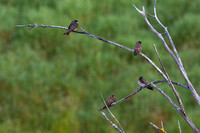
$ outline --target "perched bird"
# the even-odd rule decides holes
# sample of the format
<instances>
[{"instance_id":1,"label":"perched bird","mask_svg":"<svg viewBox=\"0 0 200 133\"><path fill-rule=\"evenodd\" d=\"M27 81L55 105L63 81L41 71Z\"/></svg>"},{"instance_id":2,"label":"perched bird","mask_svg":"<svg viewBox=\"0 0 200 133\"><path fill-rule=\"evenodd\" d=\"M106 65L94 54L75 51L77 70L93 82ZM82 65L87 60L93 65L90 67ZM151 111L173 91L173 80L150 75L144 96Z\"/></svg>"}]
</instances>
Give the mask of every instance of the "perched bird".
<instances>
[{"instance_id":1,"label":"perched bird","mask_svg":"<svg viewBox=\"0 0 200 133\"><path fill-rule=\"evenodd\" d=\"M141 41L137 41L139 42L136 42L134 49L134 56L138 55L141 51L142 49L142 45Z\"/></svg>"},{"instance_id":2,"label":"perched bird","mask_svg":"<svg viewBox=\"0 0 200 133\"><path fill-rule=\"evenodd\" d=\"M138 84L141 86L145 86L146 85L150 83L145 79L142 77L141 76L138 80ZM151 90L153 90L153 87L150 85L148 85L147 88Z\"/></svg>"},{"instance_id":3,"label":"perched bird","mask_svg":"<svg viewBox=\"0 0 200 133\"><path fill-rule=\"evenodd\" d=\"M70 34L70 32L75 31L78 27L79 25L77 20L73 20L70 24L68 28L68 31L63 34L66 35L64 34L68 35Z\"/></svg>"},{"instance_id":4,"label":"perched bird","mask_svg":"<svg viewBox=\"0 0 200 133\"><path fill-rule=\"evenodd\" d=\"M116 99L115 94L114 96L113 94L109 96L106 102L106 104L109 108L110 107L112 103L116 101ZM106 106L104 106L104 107L98 110L97 112L98 112L106 108Z\"/></svg>"}]
</instances>

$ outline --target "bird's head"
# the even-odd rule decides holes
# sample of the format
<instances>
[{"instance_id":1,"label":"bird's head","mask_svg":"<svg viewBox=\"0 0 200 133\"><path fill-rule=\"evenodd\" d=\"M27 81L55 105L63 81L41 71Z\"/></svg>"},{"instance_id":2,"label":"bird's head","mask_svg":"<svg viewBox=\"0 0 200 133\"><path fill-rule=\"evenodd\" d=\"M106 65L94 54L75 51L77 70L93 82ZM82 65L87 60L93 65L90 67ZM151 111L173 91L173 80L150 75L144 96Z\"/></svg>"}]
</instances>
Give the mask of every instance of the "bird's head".
<instances>
[{"instance_id":1,"label":"bird's head","mask_svg":"<svg viewBox=\"0 0 200 133\"><path fill-rule=\"evenodd\" d=\"M142 75L140 78L139 76L139 80L143 79Z\"/></svg>"}]
</instances>

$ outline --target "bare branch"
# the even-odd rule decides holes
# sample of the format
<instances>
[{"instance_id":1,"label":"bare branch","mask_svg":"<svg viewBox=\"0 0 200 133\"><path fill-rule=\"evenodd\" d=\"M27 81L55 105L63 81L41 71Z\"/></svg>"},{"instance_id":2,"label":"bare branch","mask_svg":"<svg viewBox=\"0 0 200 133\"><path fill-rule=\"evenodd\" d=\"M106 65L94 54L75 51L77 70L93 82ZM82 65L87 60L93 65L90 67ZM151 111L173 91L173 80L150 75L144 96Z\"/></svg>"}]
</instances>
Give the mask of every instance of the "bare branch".
<instances>
[{"instance_id":1,"label":"bare branch","mask_svg":"<svg viewBox=\"0 0 200 133\"><path fill-rule=\"evenodd\" d=\"M28 29L31 30L33 28L37 27L50 28L56 28L68 30L68 29L69 28L60 26L46 25L42 25L44 24L40 25L35 24L33 25L30 24L26 25L16 25L16 27L32 27Z\"/></svg>"},{"instance_id":2,"label":"bare branch","mask_svg":"<svg viewBox=\"0 0 200 133\"><path fill-rule=\"evenodd\" d=\"M161 33L158 32L151 24L147 18L144 6L142 7L142 11L140 10L134 5L135 9L142 15L143 15L144 18L146 22L149 27L161 40L166 49L170 54L176 63L184 78L188 84L188 85L190 89L190 91L193 95L193 96L199 105L200 105L200 97L194 88L192 84L189 80L185 71L183 65L176 49L174 45L170 35L167 29L168 28L164 26L159 20L157 16L156 9L156 0L155 0L154 7L154 16L156 20L159 24L160 25L164 28L165 32L167 35L172 45L174 52L175 50L176 56L174 54L168 46Z\"/></svg>"},{"instance_id":3,"label":"bare branch","mask_svg":"<svg viewBox=\"0 0 200 133\"><path fill-rule=\"evenodd\" d=\"M147 15L155 19L156 18L152 15L148 13L144 13Z\"/></svg>"},{"instance_id":4,"label":"bare branch","mask_svg":"<svg viewBox=\"0 0 200 133\"><path fill-rule=\"evenodd\" d=\"M162 121L161 120L161 126L163 130L164 128L164 126Z\"/></svg>"},{"instance_id":5,"label":"bare branch","mask_svg":"<svg viewBox=\"0 0 200 133\"><path fill-rule=\"evenodd\" d=\"M107 118L109 117L106 116L104 112L101 112L105 119L109 122L111 126L121 133L122 133L120 129Z\"/></svg>"},{"instance_id":6,"label":"bare branch","mask_svg":"<svg viewBox=\"0 0 200 133\"><path fill-rule=\"evenodd\" d=\"M166 70L163 64L158 52L156 48L156 46L154 43L154 48L159 59L161 65L164 71L167 76L168 81L167 79L169 85L172 89L175 94L175 95L177 99L181 109L183 113L185 113L184 109L183 104L179 95L172 83L168 74L166 71Z\"/></svg>"},{"instance_id":7,"label":"bare branch","mask_svg":"<svg viewBox=\"0 0 200 133\"><path fill-rule=\"evenodd\" d=\"M151 125L160 132L162 133L166 133L167 132L163 129L165 128L160 128L154 124L150 122Z\"/></svg>"},{"instance_id":8,"label":"bare branch","mask_svg":"<svg viewBox=\"0 0 200 133\"><path fill-rule=\"evenodd\" d=\"M178 119L178 124L179 132L182 133L181 130L180 124Z\"/></svg>"},{"instance_id":9,"label":"bare branch","mask_svg":"<svg viewBox=\"0 0 200 133\"><path fill-rule=\"evenodd\" d=\"M113 41L106 40L91 34L86 32L87 31L83 30L82 26L81 29L83 31L71 31L79 34L84 34L88 36L99 40L105 42L116 46L124 49L131 52L134 52L134 50L124 46L117 43L111 42ZM69 28L60 26L46 25L39 25L33 24L35 25L28 24L30 25L16 25L16 27L31 27L29 30L36 27L40 27L47 28L45 27L52 28L56 28L68 30L68 29Z\"/></svg>"},{"instance_id":10,"label":"bare branch","mask_svg":"<svg viewBox=\"0 0 200 133\"><path fill-rule=\"evenodd\" d=\"M156 0L155 0L154 5L154 17L159 24L165 31L165 32L167 35L169 39L175 53L179 61L179 62L183 69L184 69L181 59L182 58L180 58L175 46L171 37L167 29L168 28L164 26L160 21L157 16L156 7Z\"/></svg>"},{"instance_id":11,"label":"bare branch","mask_svg":"<svg viewBox=\"0 0 200 133\"><path fill-rule=\"evenodd\" d=\"M137 88L137 90L125 97L112 104L110 107L114 106L129 99L142 90L151 84L155 84L163 82L168 82L165 80L159 80L152 82L142 87ZM171 82L174 84L180 86L184 88L188 89L188 87L179 83L178 83L174 81Z\"/></svg>"},{"instance_id":12,"label":"bare branch","mask_svg":"<svg viewBox=\"0 0 200 133\"><path fill-rule=\"evenodd\" d=\"M168 28L164 26L160 21L157 16L156 9L156 0L155 0L154 9L154 15L156 20L159 24L164 29L166 34L167 34L168 38L169 39L174 52L175 52L176 56L176 57L178 60L179 61L175 60L175 61L177 64L179 68L179 69L181 72L184 78L188 84L189 87L191 92L198 103L200 106L200 97L194 88L188 77L186 72L184 68L180 57L178 53L171 37L167 29ZM164 42L163 44L165 45Z\"/></svg>"},{"instance_id":13,"label":"bare branch","mask_svg":"<svg viewBox=\"0 0 200 133\"><path fill-rule=\"evenodd\" d=\"M179 107L175 104L171 98L165 93L157 86L155 84L151 83L152 86L154 87L166 98L172 105L179 113L181 112Z\"/></svg>"},{"instance_id":14,"label":"bare branch","mask_svg":"<svg viewBox=\"0 0 200 133\"><path fill-rule=\"evenodd\" d=\"M195 133L200 133L200 131L193 123L187 116L185 113L186 112L184 112L172 101L170 97L163 92L159 87L154 84L151 83L152 87L153 86L166 98L172 105L182 116L190 126L193 130Z\"/></svg>"},{"instance_id":15,"label":"bare branch","mask_svg":"<svg viewBox=\"0 0 200 133\"><path fill-rule=\"evenodd\" d=\"M157 70L161 75L162 76L163 76L166 81L167 79L167 78L165 74L159 69L160 68L156 66L153 61L146 56L146 55L141 52L138 54L140 55L144 58Z\"/></svg>"},{"instance_id":16,"label":"bare branch","mask_svg":"<svg viewBox=\"0 0 200 133\"><path fill-rule=\"evenodd\" d=\"M170 81L174 84L180 86L187 89L188 90L189 90L188 86L178 83L174 81ZM165 80L158 80L153 82L152 83L154 84L162 82L168 82Z\"/></svg>"},{"instance_id":17,"label":"bare branch","mask_svg":"<svg viewBox=\"0 0 200 133\"><path fill-rule=\"evenodd\" d=\"M104 103L107 109L110 114L114 119L117 123L118 125L121 129L122 130L117 130L121 133L124 133L124 131L122 127L117 119L112 113L108 107L103 97L102 93L101 92L101 96ZM113 123L111 121L108 122L111 123L109 122ZM117 125L116 127L118 128ZM116 129L115 126L114 128ZM106 120L107 120L107 119L106 118ZM108 118L108 120L109 120L109 119ZM113 125L114 124L112 124L112 125Z\"/></svg>"}]
</instances>

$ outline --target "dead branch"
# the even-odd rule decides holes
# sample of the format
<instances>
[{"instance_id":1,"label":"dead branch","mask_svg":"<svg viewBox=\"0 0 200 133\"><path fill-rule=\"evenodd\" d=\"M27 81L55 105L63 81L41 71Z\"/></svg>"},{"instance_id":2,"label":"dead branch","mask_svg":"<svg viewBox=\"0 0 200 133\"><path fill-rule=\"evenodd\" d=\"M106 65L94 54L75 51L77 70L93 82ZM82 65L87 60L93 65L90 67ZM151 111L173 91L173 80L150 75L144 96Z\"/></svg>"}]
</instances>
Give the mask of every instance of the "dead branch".
<instances>
[{"instance_id":1,"label":"dead branch","mask_svg":"<svg viewBox=\"0 0 200 133\"><path fill-rule=\"evenodd\" d=\"M101 112L105 119L109 122L111 126L121 133L122 133L120 129L114 124L113 125L112 121L109 120L109 119L104 112Z\"/></svg>"},{"instance_id":2,"label":"dead branch","mask_svg":"<svg viewBox=\"0 0 200 133\"><path fill-rule=\"evenodd\" d=\"M111 44L124 49L131 52L134 52L134 50L124 46L117 43L111 42L113 41L106 40L96 36L89 33L84 30L83 29L81 26L81 30L83 31L71 31L79 34L84 34L88 36L89 37L91 37L107 43ZM29 24L27 25L16 25L16 27L32 27L28 29L31 30L31 29L36 27L51 28L56 28L68 30L68 29L67 27L57 26L49 25L45 25L41 24L43 25L38 25L34 24L34 25Z\"/></svg>"},{"instance_id":3,"label":"dead branch","mask_svg":"<svg viewBox=\"0 0 200 133\"><path fill-rule=\"evenodd\" d=\"M166 71L166 70L163 63L162 62L162 61L156 48L156 46L154 43L154 48L158 57L158 58L163 69L163 70L167 76L168 81L167 79L167 81L169 85L172 89L175 94L176 97L181 109L183 112L184 113L185 113L182 101L178 93L173 85L167 72Z\"/></svg>"},{"instance_id":4,"label":"dead branch","mask_svg":"<svg viewBox=\"0 0 200 133\"><path fill-rule=\"evenodd\" d=\"M193 130L195 133L200 133L200 131L188 117L185 112L181 111L183 110L177 106L173 101L174 100L170 100L172 99L166 94L157 86L156 85L151 83L151 85L157 89L171 104L182 116L190 126Z\"/></svg>"},{"instance_id":5,"label":"dead branch","mask_svg":"<svg viewBox=\"0 0 200 133\"><path fill-rule=\"evenodd\" d=\"M182 133L179 121L178 119L178 123L179 133Z\"/></svg>"},{"instance_id":6,"label":"dead branch","mask_svg":"<svg viewBox=\"0 0 200 133\"><path fill-rule=\"evenodd\" d=\"M160 128L154 124L150 122L150 123L154 128L157 129L158 131L162 133L167 133L164 129L163 125L161 124L162 128ZM162 122L161 123L162 123Z\"/></svg>"},{"instance_id":7,"label":"dead branch","mask_svg":"<svg viewBox=\"0 0 200 133\"><path fill-rule=\"evenodd\" d=\"M115 129L118 130L120 133L125 133L121 125L117 119L112 113L108 107L103 97L102 93L101 96L104 103L105 104L106 108L112 117L114 118L115 121L115 120L120 128L120 129L114 124L107 117L105 117L106 116L105 113L102 113L103 116L106 118L107 121L109 122ZM120 130L120 129L122 129Z\"/></svg>"},{"instance_id":8,"label":"dead branch","mask_svg":"<svg viewBox=\"0 0 200 133\"><path fill-rule=\"evenodd\" d=\"M125 97L112 104L110 107L114 106L129 99L139 92L145 88L149 85L151 84L155 84L163 82L168 82L165 80L159 80L152 82L144 86L137 88L137 90ZM173 84L180 86L184 88L188 89L188 87L179 83L172 81ZM161 90L161 89L159 90L163 92L161 93L164 93L165 96L166 94Z\"/></svg>"},{"instance_id":9,"label":"dead branch","mask_svg":"<svg viewBox=\"0 0 200 133\"><path fill-rule=\"evenodd\" d=\"M187 73L186 73L181 60L176 49L172 39L171 38L171 37L167 29L168 28L164 26L160 21L157 16L156 7L156 0L155 0L154 7L154 16L150 16L154 18L155 18L155 19L158 23L165 31L165 32L167 35L169 39L174 51L176 55L176 57L174 54L168 46L164 38L163 39L163 34L159 33L151 24L148 19L146 15L147 14L144 7L143 5L142 10L140 10L134 5L133 5L138 12L143 16L146 22L149 27L161 40L163 44L166 49L170 54L176 63L183 76L187 83L189 87L190 92L194 95L193 96L199 105L200 105L200 97L194 88L187 75Z\"/></svg>"}]
</instances>

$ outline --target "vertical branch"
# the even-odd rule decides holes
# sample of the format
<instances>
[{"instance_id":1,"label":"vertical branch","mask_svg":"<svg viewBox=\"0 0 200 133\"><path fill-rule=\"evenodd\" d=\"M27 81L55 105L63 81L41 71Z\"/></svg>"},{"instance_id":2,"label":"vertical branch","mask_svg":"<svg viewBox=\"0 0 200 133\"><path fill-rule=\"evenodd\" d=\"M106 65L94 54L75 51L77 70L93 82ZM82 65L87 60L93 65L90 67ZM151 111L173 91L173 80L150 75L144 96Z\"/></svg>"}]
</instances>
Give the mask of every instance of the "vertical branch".
<instances>
[{"instance_id":1,"label":"vertical branch","mask_svg":"<svg viewBox=\"0 0 200 133\"><path fill-rule=\"evenodd\" d=\"M179 121L178 119L178 123L179 133L182 133Z\"/></svg>"}]
</instances>

